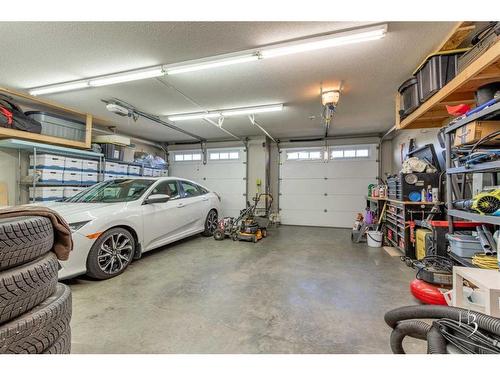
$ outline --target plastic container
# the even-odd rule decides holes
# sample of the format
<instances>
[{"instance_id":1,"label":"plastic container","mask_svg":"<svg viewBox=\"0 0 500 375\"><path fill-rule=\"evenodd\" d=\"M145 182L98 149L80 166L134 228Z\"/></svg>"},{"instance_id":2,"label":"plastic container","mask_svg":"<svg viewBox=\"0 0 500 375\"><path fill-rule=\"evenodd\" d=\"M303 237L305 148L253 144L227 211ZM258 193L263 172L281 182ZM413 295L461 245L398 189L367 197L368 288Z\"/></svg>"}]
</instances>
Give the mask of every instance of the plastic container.
<instances>
[{"instance_id":1,"label":"plastic container","mask_svg":"<svg viewBox=\"0 0 500 375\"><path fill-rule=\"evenodd\" d=\"M367 236L367 243L369 247L373 247L377 248L382 246L383 237L383 233L379 231L368 231L366 232Z\"/></svg>"},{"instance_id":2,"label":"plastic container","mask_svg":"<svg viewBox=\"0 0 500 375\"><path fill-rule=\"evenodd\" d=\"M119 178L119 176L115 174L106 173L105 175L104 173L104 181L115 180L113 179Z\"/></svg>"},{"instance_id":3,"label":"plastic container","mask_svg":"<svg viewBox=\"0 0 500 375\"><path fill-rule=\"evenodd\" d=\"M400 94L400 109L399 113L401 119L407 116L420 106L420 102L419 101L417 80L414 76L406 81L397 89Z\"/></svg>"},{"instance_id":4,"label":"plastic container","mask_svg":"<svg viewBox=\"0 0 500 375\"><path fill-rule=\"evenodd\" d=\"M105 164L105 173L108 174L118 174L120 170L119 164L118 163L106 161Z\"/></svg>"},{"instance_id":5,"label":"plastic container","mask_svg":"<svg viewBox=\"0 0 500 375\"><path fill-rule=\"evenodd\" d=\"M145 167L143 170L143 176L153 176L153 172L152 168Z\"/></svg>"},{"instance_id":6,"label":"plastic container","mask_svg":"<svg viewBox=\"0 0 500 375\"><path fill-rule=\"evenodd\" d=\"M420 66L416 72L418 91L418 98L421 104L422 103L432 96L452 79L456 76L457 72L458 57L465 51L462 50L456 50L444 52L436 53L429 56L424 63Z\"/></svg>"},{"instance_id":7,"label":"plastic container","mask_svg":"<svg viewBox=\"0 0 500 375\"><path fill-rule=\"evenodd\" d=\"M48 183L59 184L63 182L63 171L61 170L44 169L40 169L36 171L36 172L39 177L37 181L40 183ZM33 169L30 169L30 175L34 174L33 173Z\"/></svg>"},{"instance_id":8,"label":"plastic container","mask_svg":"<svg viewBox=\"0 0 500 375\"><path fill-rule=\"evenodd\" d=\"M119 146L114 144L100 144L103 155L104 154L105 158L110 159L116 160L123 161L124 157L124 150L123 146Z\"/></svg>"},{"instance_id":9,"label":"plastic container","mask_svg":"<svg viewBox=\"0 0 500 375\"><path fill-rule=\"evenodd\" d=\"M46 154L36 154L36 164L34 161L34 155L30 155L29 160L30 158L30 164L31 168L35 164L37 169L58 169L63 170L65 165L65 157L56 155Z\"/></svg>"},{"instance_id":10,"label":"plastic container","mask_svg":"<svg viewBox=\"0 0 500 375\"><path fill-rule=\"evenodd\" d=\"M128 165L127 172L128 175L131 176L140 176L141 174L141 167L138 166Z\"/></svg>"},{"instance_id":11,"label":"plastic container","mask_svg":"<svg viewBox=\"0 0 500 375\"><path fill-rule=\"evenodd\" d=\"M94 160L82 160L82 172L97 172L98 170L98 162Z\"/></svg>"},{"instance_id":12,"label":"plastic container","mask_svg":"<svg viewBox=\"0 0 500 375\"><path fill-rule=\"evenodd\" d=\"M69 198L79 193L85 189L86 188L78 187L64 187L63 194L63 198Z\"/></svg>"},{"instance_id":13,"label":"plastic container","mask_svg":"<svg viewBox=\"0 0 500 375\"><path fill-rule=\"evenodd\" d=\"M471 235L461 234L446 234L446 238L449 240L451 252L461 257L469 258L473 257L475 253L484 253L480 243L478 239Z\"/></svg>"},{"instance_id":14,"label":"plastic container","mask_svg":"<svg viewBox=\"0 0 500 375\"><path fill-rule=\"evenodd\" d=\"M65 170L63 174L63 183L66 184L81 184L82 178L82 172L78 171Z\"/></svg>"},{"instance_id":15,"label":"plastic container","mask_svg":"<svg viewBox=\"0 0 500 375\"><path fill-rule=\"evenodd\" d=\"M83 164L83 160L81 159L76 158L66 157L65 162L65 170L73 171L77 171L81 172L82 170Z\"/></svg>"},{"instance_id":16,"label":"plastic container","mask_svg":"<svg viewBox=\"0 0 500 375\"><path fill-rule=\"evenodd\" d=\"M86 127L85 122L72 119L55 114L37 111L30 111L25 113L29 117L41 123L42 127L41 134L79 141L85 141Z\"/></svg>"},{"instance_id":17,"label":"plastic container","mask_svg":"<svg viewBox=\"0 0 500 375\"><path fill-rule=\"evenodd\" d=\"M153 168L152 171L152 176L155 177L160 177L162 174L162 170L160 169Z\"/></svg>"},{"instance_id":18,"label":"plastic container","mask_svg":"<svg viewBox=\"0 0 500 375\"><path fill-rule=\"evenodd\" d=\"M116 169L116 173L122 176L126 176L128 173L128 165L124 164L117 163Z\"/></svg>"},{"instance_id":19,"label":"plastic container","mask_svg":"<svg viewBox=\"0 0 500 375\"><path fill-rule=\"evenodd\" d=\"M82 172L81 177L81 183L84 184L93 184L98 182L98 174L94 172Z\"/></svg>"},{"instance_id":20,"label":"plastic container","mask_svg":"<svg viewBox=\"0 0 500 375\"><path fill-rule=\"evenodd\" d=\"M29 186L29 198L31 202L34 198L35 201L54 201L59 200L63 198L63 187L38 187L34 188Z\"/></svg>"}]
</instances>

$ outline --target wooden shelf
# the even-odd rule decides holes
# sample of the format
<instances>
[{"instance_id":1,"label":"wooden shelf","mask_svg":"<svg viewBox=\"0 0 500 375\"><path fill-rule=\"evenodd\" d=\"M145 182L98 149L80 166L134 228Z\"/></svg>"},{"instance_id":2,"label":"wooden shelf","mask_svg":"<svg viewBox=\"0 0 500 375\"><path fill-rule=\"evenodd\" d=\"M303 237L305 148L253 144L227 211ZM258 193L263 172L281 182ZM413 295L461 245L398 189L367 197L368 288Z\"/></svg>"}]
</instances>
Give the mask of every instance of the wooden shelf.
<instances>
[{"instance_id":1,"label":"wooden shelf","mask_svg":"<svg viewBox=\"0 0 500 375\"><path fill-rule=\"evenodd\" d=\"M10 138L43 143L67 147L83 149L89 149L91 146L91 138L94 119L92 115L49 101L29 95L29 94L11 89L0 87L0 94L4 94L13 97L16 102L23 106L30 108L37 108L79 119L85 122L86 126L84 141L78 141L52 136L22 131L8 128L0 127L0 139L5 139Z\"/></svg>"},{"instance_id":2,"label":"wooden shelf","mask_svg":"<svg viewBox=\"0 0 500 375\"><path fill-rule=\"evenodd\" d=\"M400 121L398 111L400 100L399 94L396 95L396 129L413 129L442 127L450 117L446 110L446 105L471 104L475 103L474 96L474 92L481 86L485 84L500 80L500 39L485 52L468 66L446 85L407 117Z\"/></svg>"}]
</instances>

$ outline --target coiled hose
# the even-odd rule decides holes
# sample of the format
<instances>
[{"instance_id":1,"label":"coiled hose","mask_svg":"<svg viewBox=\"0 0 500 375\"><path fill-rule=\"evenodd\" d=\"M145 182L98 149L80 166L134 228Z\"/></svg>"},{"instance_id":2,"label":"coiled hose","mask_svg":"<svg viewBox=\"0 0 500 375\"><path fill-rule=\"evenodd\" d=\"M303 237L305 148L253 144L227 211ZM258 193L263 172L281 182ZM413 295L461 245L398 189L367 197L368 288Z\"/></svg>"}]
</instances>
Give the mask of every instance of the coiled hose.
<instances>
[{"instance_id":1,"label":"coiled hose","mask_svg":"<svg viewBox=\"0 0 500 375\"><path fill-rule=\"evenodd\" d=\"M466 324L470 324L471 320L477 328L500 337L500 319L495 318L478 312L471 312L465 309L455 307L434 305L418 305L401 307L387 312L384 317L385 321L393 330L390 341L392 352L398 354L403 354L404 350L402 346L402 342L405 336L409 336L419 339L426 339L428 344L428 354L446 354L447 341L441 332L439 326L436 322L431 326L425 323L414 319L441 319L445 318Z\"/></svg>"}]
</instances>

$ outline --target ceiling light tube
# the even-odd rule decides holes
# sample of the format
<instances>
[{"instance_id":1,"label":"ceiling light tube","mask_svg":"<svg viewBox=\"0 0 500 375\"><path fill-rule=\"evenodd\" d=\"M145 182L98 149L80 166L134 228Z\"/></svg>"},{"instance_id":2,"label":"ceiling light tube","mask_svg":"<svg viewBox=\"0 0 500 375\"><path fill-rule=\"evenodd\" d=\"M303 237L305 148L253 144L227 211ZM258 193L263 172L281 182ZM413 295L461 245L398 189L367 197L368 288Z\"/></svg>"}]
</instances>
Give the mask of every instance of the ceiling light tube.
<instances>
[{"instance_id":1,"label":"ceiling light tube","mask_svg":"<svg viewBox=\"0 0 500 375\"><path fill-rule=\"evenodd\" d=\"M90 80L88 85L96 87L126 82L157 77L162 76L166 73L162 66L157 67L132 71L104 76Z\"/></svg>"},{"instance_id":2,"label":"ceiling light tube","mask_svg":"<svg viewBox=\"0 0 500 375\"><path fill-rule=\"evenodd\" d=\"M232 109L222 111L222 116L227 117L237 116L244 115L248 115L260 113L270 112L274 112L283 110L283 104L277 104L279 105L274 105L255 107Z\"/></svg>"},{"instance_id":3,"label":"ceiling light tube","mask_svg":"<svg viewBox=\"0 0 500 375\"><path fill-rule=\"evenodd\" d=\"M228 117L244 115L248 115L260 113L280 111L283 109L283 104L279 104L275 105L271 105L254 107L250 107L230 109L219 111L198 113L184 114L170 116L167 118L171 121L179 121L199 119L215 118L224 117Z\"/></svg>"},{"instance_id":4,"label":"ceiling light tube","mask_svg":"<svg viewBox=\"0 0 500 375\"><path fill-rule=\"evenodd\" d=\"M261 58L269 58L304 52L337 46L356 43L366 41L380 39L384 37L387 31L387 24L376 26L328 35L315 38L306 39L298 42L294 42L278 47L264 49L260 51Z\"/></svg>"},{"instance_id":5,"label":"ceiling light tube","mask_svg":"<svg viewBox=\"0 0 500 375\"><path fill-rule=\"evenodd\" d=\"M86 81L78 81L69 83L53 85L30 89L29 94L34 96L46 94L55 93L80 89L89 87L88 82Z\"/></svg>"},{"instance_id":6,"label":"ceiling light tube","mask_svg":"<svg viewBox=\"0 0 500 375\"><path fill-rule=\"evenodd\" d=\"M222 115L221 114L217 112L215 113L200 113L188 114L182 115L184 114L178 115L170 116L167 118L171 121L180 121L197 119L216 118L220 117Z\"/></svg>"},{"instance_id":7,"label":"ceiling light tube","mask_svg":"<svg viewBox=\"0 0 500 375\"><path fill-rule=\"evenodd\" d=\"M183 65L175 66L171 68L167 68L167 74L172 75L190 72L214 68L248 62L259 60L259 56L255 54L251 55L246 55L235 57L213 60L201 63L195 64Z\"/></svg>"}]
</instances>

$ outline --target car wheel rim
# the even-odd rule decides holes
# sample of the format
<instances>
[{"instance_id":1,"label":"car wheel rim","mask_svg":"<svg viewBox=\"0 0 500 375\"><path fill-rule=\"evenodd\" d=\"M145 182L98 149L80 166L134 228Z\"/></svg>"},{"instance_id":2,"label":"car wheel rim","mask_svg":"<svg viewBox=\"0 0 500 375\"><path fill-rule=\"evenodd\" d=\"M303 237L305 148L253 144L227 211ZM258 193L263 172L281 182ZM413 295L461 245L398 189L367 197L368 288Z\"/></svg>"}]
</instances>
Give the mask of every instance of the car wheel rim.
<instances>
[{"instance_id":1,"label":"car wheel rim","mask_svg":"<svg viewBox=\"0 0 500 375\"><path fill-rule=\"evenodd\" d=\"M131 259L133 251L131 240L130 238L122 233L117 233L109 236L103 241L99 249L97 258L99 267L102 271L108 274L115 274L123 270L127 266Z\"/></svg>"},{"instance_id":2,"label":"car wheel rim","mask_svg":"<svg viewBox=\"0 0 500 375\"><path fill-rule=\"evenodd\" d=\"M207 228L210 233L213 234L217 227L217 214L215 211L211 211L208 215L207 222Z\"/></svg>"}]
</instances>

